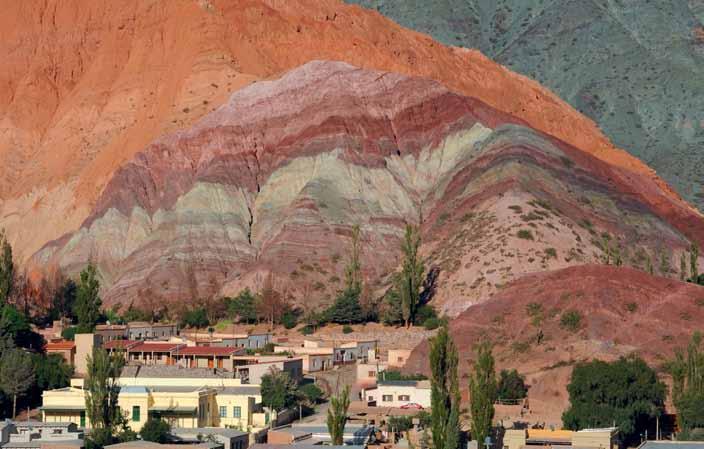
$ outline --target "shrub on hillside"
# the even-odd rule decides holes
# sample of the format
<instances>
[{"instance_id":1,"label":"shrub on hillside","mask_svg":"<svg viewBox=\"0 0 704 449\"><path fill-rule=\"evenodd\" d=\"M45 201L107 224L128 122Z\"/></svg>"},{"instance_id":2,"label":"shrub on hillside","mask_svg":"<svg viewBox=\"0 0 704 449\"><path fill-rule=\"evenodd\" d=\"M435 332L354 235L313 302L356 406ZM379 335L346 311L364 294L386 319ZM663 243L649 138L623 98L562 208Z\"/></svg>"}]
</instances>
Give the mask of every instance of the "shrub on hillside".
<instances>
[{"instance_id":1,"label":"shrub on hillside","mask_svg":"<svg viewBox=\"0 0 704 449\"><path fill-rule=\"evenodd\" d=\"M430 317L423 322L423 325L426 330L432 330L436 329L440 326L441 322L441 320L436 317Z\"/></svg>"},{"instance_id":2,"label":"shrub on hillside","mask_svg":"<svg viewBox=\"0 0 704 449\"><path fill-rule=\"evenodd\" d=\"M578 331L582 324L582 316L580 312L575 310L571 310L566 312L561 316L560 321L560 326L564 329L573 332Z\"/></svg>"},{"instance_id":3,"label":"shrub on hillside","mask_svg":"<svg viewBox=\"0 0 704 449\"><path fill-rule=\"evenodd\" d=\"M353 328L351 326L347 325L344 325L342 329L343 334L348 334L354 332Z\"/></svg>"},{"instance_id":4,"label":"shrub on hillside","mask_svg":"<svg viewBox=\"0 0 704 449\"><path fill-rule=\"evenodd\" d=\"M517 232L517 237L523 239L530 240L534 240L533 234L530 230L522 229Z\"/></svg>"}]
</instances>

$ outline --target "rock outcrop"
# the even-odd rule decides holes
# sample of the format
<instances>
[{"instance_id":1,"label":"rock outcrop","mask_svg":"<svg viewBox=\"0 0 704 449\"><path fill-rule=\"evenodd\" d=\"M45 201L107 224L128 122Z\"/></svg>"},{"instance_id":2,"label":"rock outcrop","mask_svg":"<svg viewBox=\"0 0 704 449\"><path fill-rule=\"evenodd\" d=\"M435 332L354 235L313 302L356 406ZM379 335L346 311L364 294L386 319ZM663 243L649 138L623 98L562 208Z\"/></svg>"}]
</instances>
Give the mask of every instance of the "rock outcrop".
<instances>
[{"instance_id":1,"label":"rock outcrop","mask_svg":"<svg viewBox=\"0 0 704 449\"><path fill-rule=\"evenodd\" d=\"M674 274L670 260L688 247L689 224L700 230L704 222L690 209L679 207L649 176L610 163L531 127L528 122L428 79L357 68L342 62L314 61L288 73L278 80L258 82L234 93L226 103L188 128L164 135L117 169L80 229L46 245L33 259L40 266L57 266L72 273L90 259L97 263L105 281L107 301L127 302L144 297L175 301L235 292L246 286L259 287L263 274L273 272L281 289L313 306L328 303L340 285L352 225L361 226L365 275L375 290L383 290L385 277L397 267L400 237L406 223L421 223L425 243L423 250L436 285L436 302L453 315L523 273L619 257L621 262ZM690 216L679 221L673 211Z\"/></svg>"},{"instance_id":2,"label":"rock outcrop","mask_svg":"<svg viewBox=\"0 0 704 449\"><path fill-rule=\"evenodd\" d=\"M162 134L187 127L228 99L232 92L259 79L272 78L312 60L342 60L360 67L426 77L441 81L452 90L477 99L527 122L532 128L558 138L630 172L647 175L643 182L652 203L669 209L675 220L690 220L689 207L669 191L644 164L612 146L594 124L533 81L513 73L483 57L479 52L443 46L426 36L405 29L375 13L334 0L307 1L301 0L128 0L124 1L28 0L7 3L0 18L0 57L4 64L0 76L0 225L7 230L18 258L23 262L47 242L77 229L94 210L96 203L115 171Z\"/></svg>"}]
</instances>

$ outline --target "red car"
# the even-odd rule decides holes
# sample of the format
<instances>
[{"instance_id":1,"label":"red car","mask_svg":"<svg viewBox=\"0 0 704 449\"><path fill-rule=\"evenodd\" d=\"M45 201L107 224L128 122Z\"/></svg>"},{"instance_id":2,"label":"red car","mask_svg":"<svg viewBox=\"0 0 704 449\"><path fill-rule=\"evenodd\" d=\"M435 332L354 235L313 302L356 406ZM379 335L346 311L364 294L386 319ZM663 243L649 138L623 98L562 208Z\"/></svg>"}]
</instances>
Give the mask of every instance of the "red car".
<instances>
[{"instance_id":1,"label":"red car","mask_svg":"<svg viewBox=\"0 0 704 449\"><path fill-rule=\"evenodd\" d=\"M409 404L405 404L400 407L402 409L417 409L422 410L423 408L424 407L419 404L415 403L407 403Z\"/></svg>"}]
</instances>

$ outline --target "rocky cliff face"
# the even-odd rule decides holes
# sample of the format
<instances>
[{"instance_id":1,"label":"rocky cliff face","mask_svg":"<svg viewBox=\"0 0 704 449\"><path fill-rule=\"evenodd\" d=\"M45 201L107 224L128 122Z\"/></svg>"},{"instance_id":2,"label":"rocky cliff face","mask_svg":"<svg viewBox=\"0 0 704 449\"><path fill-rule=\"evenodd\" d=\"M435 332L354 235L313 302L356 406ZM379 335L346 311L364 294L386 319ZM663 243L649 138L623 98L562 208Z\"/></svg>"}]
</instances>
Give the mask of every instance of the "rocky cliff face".
<instances>
[{"instance_id":1,"label":"rocky cliff face","mask_svg":"<svg viewBox=\"0 0 704 449\"><path fill-rule=\"evenodd\" d=\"M698 216L685 207L676 213L690 213L690 222L679 220L672 210L653 200L669 198L649 176L618 167L530 127L526 121L500 111L479 100L452 91L435 81L392 73L360 69L345 63L316 61L295 69L277 80L258 82L235 93L226 103L188 128L162 136L117 170L79 230L45 246L34 258L35 263L76 271L90 258L98 264L106 281L108 301L127 301L146 296L174 301L237 291L245 286L257 287L264 272L274 272L279 285L297 298L314 298L319 305L330 301L340 282L351 226L361 226L365 274L375 288L383 289L385 277L397 267L400 237L406 223L421 223L429 266L437 277L437 303L453 315L513 278L527 272L601 260L606 239L627 263L645 267L668 259L657 269L674 274L670 259L688 245L687 234L703 225Z\"/></svg>"},{"instance_id":2,"label":"rocky cliff face","mask_svg":"<svg viewBox=\"0 0 704 449\"><path fill-rule=\"evenodd\" d=\"M130 0L124 1L30 0L6 4L0 22L0 57L4 63L0 78L0 225L8 230L16 254L23 262L47 242L78 229L91 212L114 172L160 135L186 127L227 100L232 92L257 80L276 76L312 60L342 60L360 67L427 77L441 81L452 90L480 99L491 106L525 120L533 128L559 138L613 164L655 177L645 165L614 148L592 123L536 83L512 73L476 52L445 47L425 36L406 30L378 14L334 0L308 1L246 0Z\"/></svg>"},{"instance_id":3,"label":"rocky cliff face","mask_svg":"<svg viewBox=\"0 0 704 449\"><path fill-rule=\"evenodd\" d=\"M545 2L541 0L452 0L417 2L402 0L345 0L372 8L409 28L428 33L443 43L479 49L486 55L509 68L539 81L597 123L615 144L642 159L679 192L702 210L704 205L704 114L699 104L704 93L704 81L700 74L704 69L704 5L701 1L677 0L666 2L639 2L575 1Z\"/></svg>"}]
</instances>

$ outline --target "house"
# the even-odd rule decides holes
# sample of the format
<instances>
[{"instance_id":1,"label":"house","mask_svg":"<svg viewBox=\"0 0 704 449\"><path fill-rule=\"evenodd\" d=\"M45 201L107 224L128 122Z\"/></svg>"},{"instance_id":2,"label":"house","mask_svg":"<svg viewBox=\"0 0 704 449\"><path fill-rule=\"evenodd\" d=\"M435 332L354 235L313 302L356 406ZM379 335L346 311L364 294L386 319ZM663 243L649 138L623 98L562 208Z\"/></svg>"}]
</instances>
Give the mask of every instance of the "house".
<instances>
[{"instance_id":1,"label":"house","mask_svg":"<svg viewBox=\"0 0 704 449\"><path fill-rule=\"evenodd\" d=\"M229 347L238 347L246 349L258 349L263 348L268 344L273 342L273 336L271 333L263 332L258 333L242 334L228 336L224 334L218 334L218 336L221 340L221 345Z\"/></svg>"},{"instance_id":2,"label":"house","mask_svg":"<svg viewBox=\"0 0 704 449\"><path fill-rule=\"evenodd\" d=\"M1 443L2 448L13 449L39 448L44 449L80 449L84 447L84 434L78 430L76 424L63 422L61 423L48 423L33 421L14 422L7 420L0 425L2 438Z\"/></svg>"},{"instance_id":3,"label":"house","mask_svg":"<svg viewBox=\"0 0 704 449\"><path fill-rule=\"evenodd\" d=\"M180 443L185 443L196 444L207 438L222 445L224 449L248 449L250 438L248 433L229 428L208 427L206 428L173 428L171 432L173 438Z\"/></svg>"},{"instance_id":4,"label":"house","mask_svg":"<svg viewBox=\"0 0 704 449\"><path fill-rule=\"evenodd\" d=\"M216 368L229 370L233 370L233 356L243 354L246 350L236 347L202 346L192 346L188 347L181 347L172 354L173 363L183 366L194 368Z\"/></svg>"},{"instance_id":5,"label":"house","mask_svg":"<svg viewBox=\"0 0 704 449\"><path fill-rule=\"evenodd\" d=\"M47 354L58 354L62 356L68 365L74 366L75 362L76 346L75 342L67 340L55 340L51 341L45 345L45 350Z\"/></svg>"},{"instance_id":6,"label":"house","mask_svg":"<svg viewBox=\"0 0 704 449\"><path fill-rule=\"evenodd\" d=\"M618 449L618 444L617 439L618 429L614 427L609 428L587 429L577 431L573 431L561 429L557 430L541 429L507 429L504 434L503 443L504 449L520 449L532 446L538 447L553 446L559 445L583 448Z\"/></svg>"},{"instance_id":7,"label":"house","mask_svg":"<svg viewBox=\"0 0 704 449\"><path fill-rule=\"evenodd\" d=\"M332 353L312 353L310 354L299 355L302 359L303 366L302 368L304 373L310 373L314 372L325 371L332 368L334 364L334 359Z\"/></svg>"},{"instance_id":8,"label":"house","mask_svg":"<svg viewBox=\"0 0 704 449\"><path fill-rule=\"evenodd\" d=\"M375 430L374 426L347 424L344 429L343 438L344 445L358 445L365 446L371 438ZM290 428L295 431L302 431L311 435L310 442L321 443L326 444L331 442L332 438L325 423L320 424L312 423L293 423ZM304 439L298 443L305 443Z\"/></svg>"},{"instance_id":9,"label":"house","mask_svg":"<svg viewBox=\"0 0 704 449\"><path fill-rule=\"evenodd\" d=\"M241 380L242 384L253 384L260 385L262 376L271 372L272 369L288 372L290 377L298 382L303 376L303 359L299 357L271 356L233 356L234 364L235 377Z\"/></svg>"},{"instance_id":10,"label":"house","mask_svg":"<svg viewBox=\"0 0 704 449\"><path fill-rule=\"evenodd\" d=\"M412 349L388 349L388 368L399 368L404 366L406 362L409 358L412 352Z\"/></svg>"},{"instance_id":11,"label":"house","mask_svg":"<svg viewBox=\"0 0 704 449\"><path fill-rule=\"evenodd\" d=\"M168 340L172 337L178 335L178 326L174 323L152 323L141 321L134 321L126 324L111 324L97 325L95 329L95 334L99 336L105 342L116 340Z\"/></svg>"},{"instance_id":12,"label":"house","mask_svg":"<svg viewBox=\"0 0 704 449\"><path fill-rule=\"evenodd\" d=\"M356 381L358 385L370 387L376 385L380 373L384 372L388 366L384 363L378 362L373 362L369 363L359 363L356 368Z\"/></svg>"},{"instance_id":13,"label":"house","mask_svg":"<svg viewBox=\"0 0 704 449\"><path fill-rule=\"evenodd\" d=\"M141 440L136 440L127 442L104 446L104 449L184 449L184 444L163 444ZM187 449L223 449L223 443L205 442L195 444L187 445Z\"/></svg>"},{"instance_id":14,"label":"house","mask_svg":"<svg viewBox=\"0 0 704 449\"><path fill-rule=\"evenodd\" d=\"M420 381L379 381L375 387L364 389L362 393L364 398L369 405L373 405L381 407L400 407L417 405L423 408L429 408L431 405L431 389L430 382L426 380Z\"/></svg>"},{"instance_id":15,"label":"house","mask_svg":"<svg viewBox=\"0 0 704 449\"><path fill-rule=\"evenodd\" d=\"M267 426L268 418L261 406L261 394L259 385L243 385L239 379L233 378L233 374L215 369L186 368L164 365L128 366L124 368L118 381L121 387L118 403L131 428L137 432L150 416L167 420L173 427L190 428L231 426L244 430L256 430ZM72 422L84 427L91 427L85 412L85 392L82 379L72 379L72 386L43 392L43 422Z\"/></svg>"},{"instance_id":16,"label":"house","mask_svg":"<svg viewBox=\"0 0 704 449\"><path fill-rule=\"evenodd\" d=\"M292 345L280 344L275 347L275 352L287 352L292 353L298 356L317 355L320 360L325 355L332 354L332 365L349 364L359 362L365 363L370 359L370 353L373 359L376 352L377 344L377 340L351 340L347 341L331 340L324 340L316 338L308 338L304 340L302 345ZM309 366L306 372L314 372L316 368Z\"/></svg>"}]
</instances>

